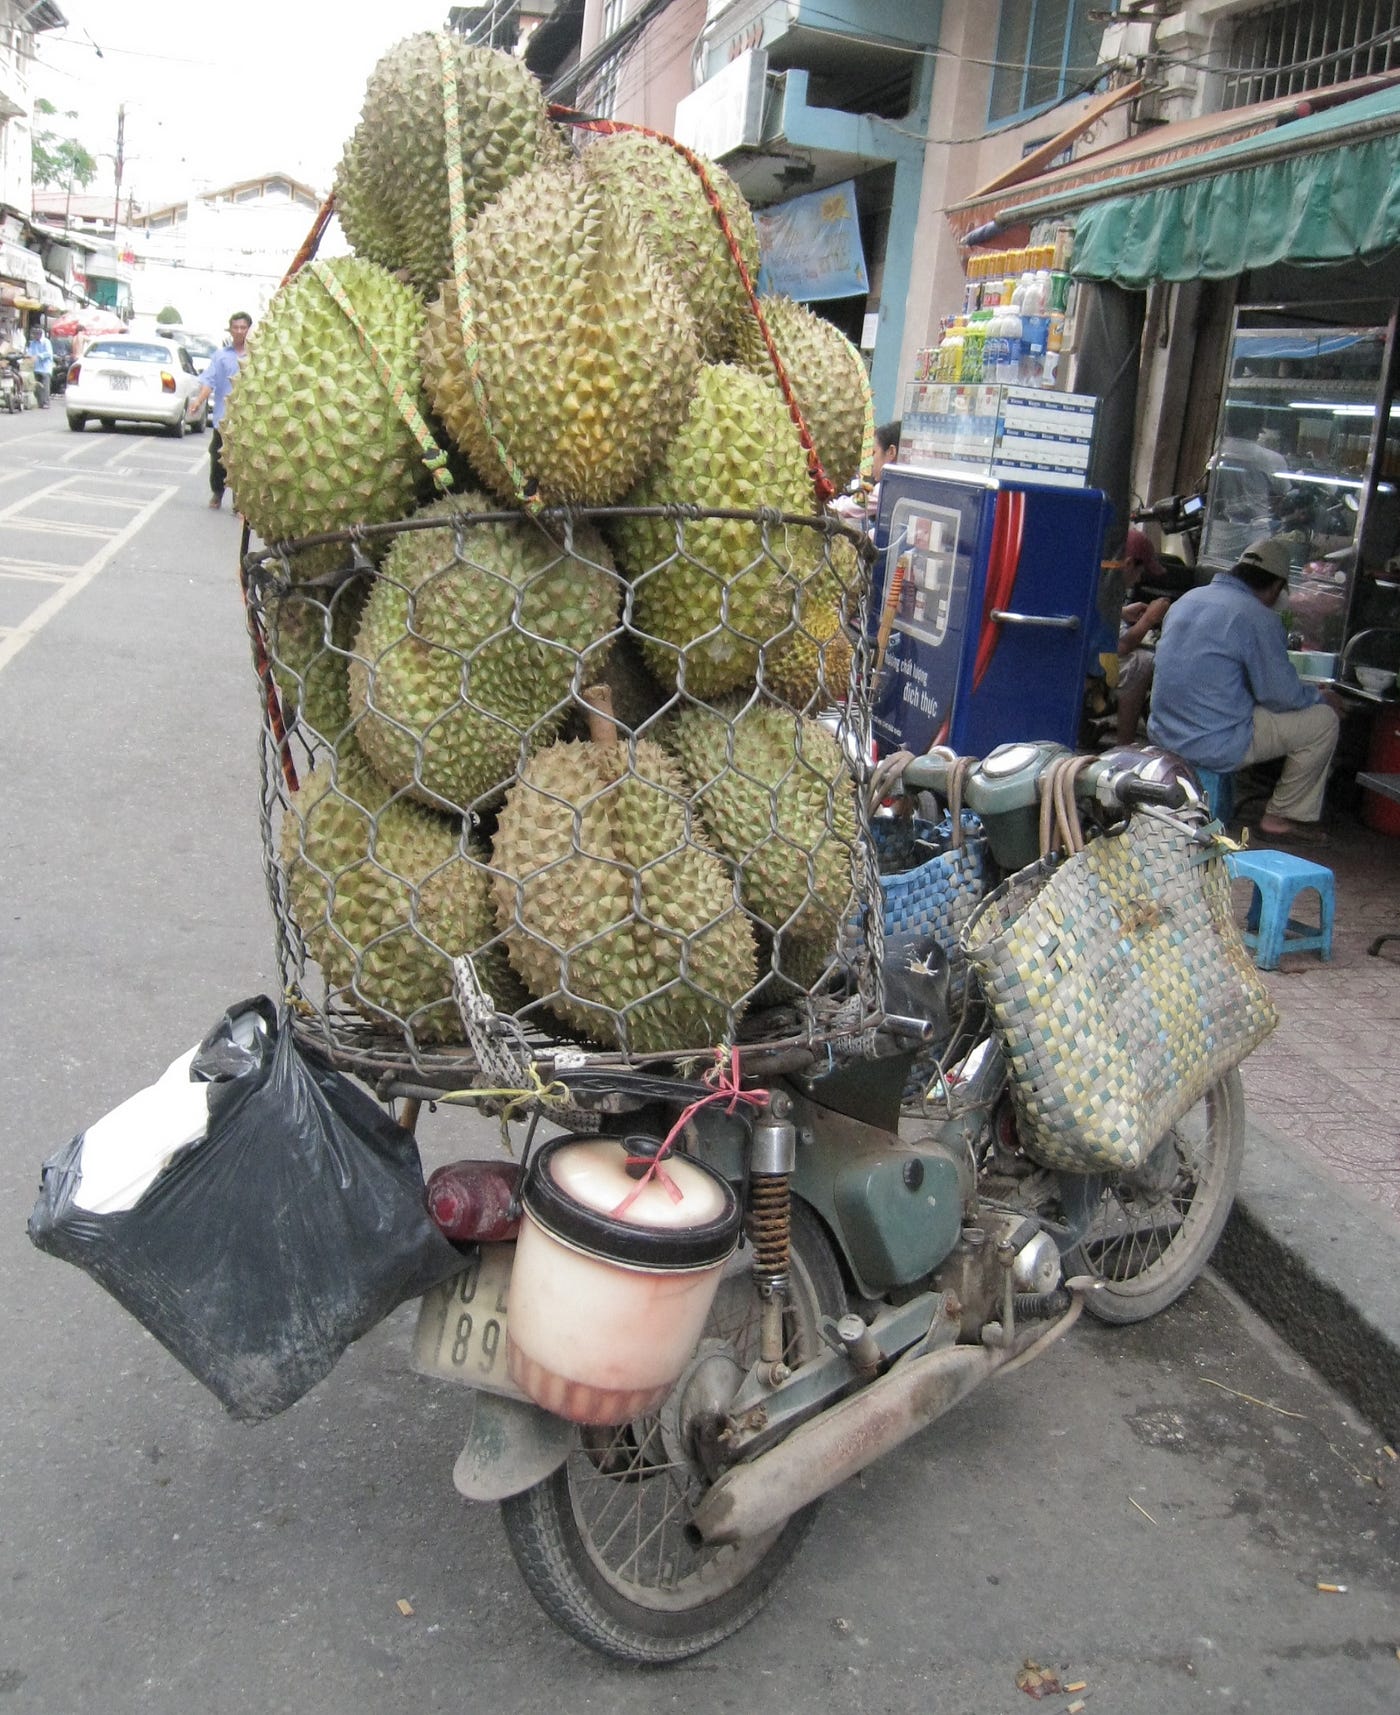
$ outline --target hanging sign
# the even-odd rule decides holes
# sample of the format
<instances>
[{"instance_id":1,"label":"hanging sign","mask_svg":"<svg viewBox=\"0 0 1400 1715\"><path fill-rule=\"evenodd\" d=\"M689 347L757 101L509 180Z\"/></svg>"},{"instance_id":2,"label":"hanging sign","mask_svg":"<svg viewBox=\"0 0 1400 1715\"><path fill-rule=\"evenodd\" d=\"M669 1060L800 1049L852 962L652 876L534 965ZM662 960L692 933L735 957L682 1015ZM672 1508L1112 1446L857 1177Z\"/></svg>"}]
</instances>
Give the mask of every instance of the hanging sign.
<instances>
[{"instance_id":1,"label":"hanging sign","mask_svg":"<svg viewBox=\"0 0 1400 1715\"><path fill-rule=\"evenodd\" d=\"M803 302L867 294L870 286L860 236L853 180L767 208L755 211L761 258L759 290L765 293L781 293Z\"/></svg>"}]
</instances>

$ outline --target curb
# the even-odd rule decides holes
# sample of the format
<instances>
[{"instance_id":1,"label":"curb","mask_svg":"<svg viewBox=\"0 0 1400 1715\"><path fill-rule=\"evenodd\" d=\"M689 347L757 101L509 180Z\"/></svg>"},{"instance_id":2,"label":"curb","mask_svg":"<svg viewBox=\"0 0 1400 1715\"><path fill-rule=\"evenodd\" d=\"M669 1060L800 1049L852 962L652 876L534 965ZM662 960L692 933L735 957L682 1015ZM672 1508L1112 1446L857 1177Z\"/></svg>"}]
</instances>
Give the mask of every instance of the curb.
<instances>
[{"instance_id":1,"label":"curb","mask_svg":"<svg viewBox=\"0 0 1400 1715\"><path fill-rule=\"evenodd\" d=\"M1400 1255L1400 1222L1337 1179L1287 1141L1251 1123L1238 1197L1213 1259L1213 1266L1282 1337L1392 1443L1400 1439L1400 1276L1394 1264Z\"/></svg>"}]
</instances>

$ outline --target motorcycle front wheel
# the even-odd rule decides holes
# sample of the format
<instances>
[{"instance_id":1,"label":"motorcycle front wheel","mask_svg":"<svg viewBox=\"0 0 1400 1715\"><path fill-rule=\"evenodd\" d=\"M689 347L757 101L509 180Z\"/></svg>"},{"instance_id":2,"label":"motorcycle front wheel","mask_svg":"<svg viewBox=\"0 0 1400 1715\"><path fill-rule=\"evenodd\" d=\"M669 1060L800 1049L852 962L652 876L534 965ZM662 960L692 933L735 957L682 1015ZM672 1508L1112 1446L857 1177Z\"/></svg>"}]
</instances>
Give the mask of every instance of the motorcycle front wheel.
<instances>
[{"instance_id":1,"label":"motorcycle front wheel","mask_svg":"<svg viewBox=\"0 0 1400 1715\"><path fill-rule=\"evenodd\" d=\"M640 1664L674 1663L709 1648L745 1625L763 1607L815 1520L815 1504L760 1538L733 1545L706 1545L690 1521L710 1482L697 1453L705 1431L759 1354L759 1301L748 1269L752 1253L745 1247L730 1261L691 1365L658 1413L615 1428L582 1430L565 1464L547 1480L502 1503L502 1517L509 1545L531 1592L554 1621L578 1641L614 1659ZM793 1204L789 1304L785 1318L785 1361L794 1368L821 1350L819 1319L846 1309L841 1276L824 1231L807 1209Z\"/></svg>"},{"instance_id":2,"label":"motorcycle front wheel","mask_svg":"<svg viewBox=\"0 0 1400 1715\"><path fill-rule=\"evenodd\" d=\"M1144 1320L1170 1305L1184 1292L1208 1262L1230 1212L1238 1186L1244 1151L1244 1096L1238 1071L1229 1072L1162 1138L1138 1170L1117 1174L1061 1179L1061 1207L1071 1226L1084 1233L1077 1247L1064 1258L1065 1274L1092 1274L1103 1284L1086 1299L1086 1309L1101 1321L1120 1325Z\"/></svg>"}]
</instances>

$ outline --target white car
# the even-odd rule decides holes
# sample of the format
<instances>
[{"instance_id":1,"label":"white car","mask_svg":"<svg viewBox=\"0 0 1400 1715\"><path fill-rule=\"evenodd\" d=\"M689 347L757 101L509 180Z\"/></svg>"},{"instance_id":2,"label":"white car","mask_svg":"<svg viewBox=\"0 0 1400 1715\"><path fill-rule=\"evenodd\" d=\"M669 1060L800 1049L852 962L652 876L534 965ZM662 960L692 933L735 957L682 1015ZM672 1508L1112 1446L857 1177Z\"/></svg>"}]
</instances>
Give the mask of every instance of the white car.
<instances>
[{"instance_id":1,"label":"white car","mask_svg":"<svg viewBox=\"0 0 1400 1715\"><path fill-rule=\"evenodd\" d=\"M174 340L128 335L94 338L70 370L65 402L69 428L80 433L92 417L108 429L118 421L161 424L169 436L180 438L190 426L187 416L189 402L200 386L195 362L184 345Z\"/></svg>"}]
</instances>

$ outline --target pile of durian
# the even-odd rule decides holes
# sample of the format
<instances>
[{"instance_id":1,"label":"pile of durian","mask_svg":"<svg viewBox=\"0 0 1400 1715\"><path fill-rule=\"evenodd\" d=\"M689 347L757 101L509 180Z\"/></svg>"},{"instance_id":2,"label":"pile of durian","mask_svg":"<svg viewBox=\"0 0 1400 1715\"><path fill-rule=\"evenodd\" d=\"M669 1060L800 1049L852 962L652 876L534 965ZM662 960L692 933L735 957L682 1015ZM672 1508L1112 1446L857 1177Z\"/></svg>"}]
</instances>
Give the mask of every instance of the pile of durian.
<instances>
[{"instance_id":1,"label":"pile of durian","mask_svg":"<svg viewBox=\"0 0 1400 1715\"><path fill-rule=\"evenodd\" d=\"M239 511L273 552L250 588L282 714L312 760L284 799L278 849L283 903L333 1002L420 1045L462 1041L451 960L467 952L495 1008L547 1032L637 1054L697 1054L731 1038L745 1011L805 994L833 975L860 865L854 790L840 744L816 714L849 696L863 569L858 553L821 521L807 458L727 240L692 166L665 142L637 133L592 134L555 123L522 63L448 34L404 40L378 63L336 178L337 213L354 255L305 266L275 297L254 336L224 420L224 457ZM766 299L765 317L827 476L838 489L857 474L869 430L869 394L860 354L829 324L790 300ZM752 277L759 261L753 217L732 179L707 167ZM725 520L637 510L680 506L750 513ZM350 529L353 542L297 548L295 538Z\"/></svg>"}]
</instances>

